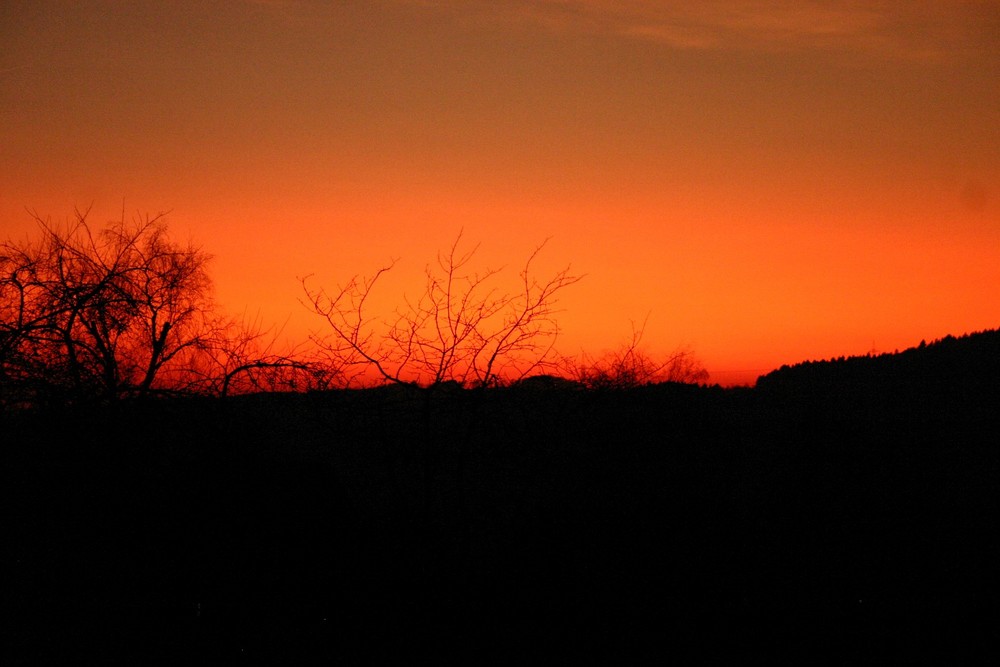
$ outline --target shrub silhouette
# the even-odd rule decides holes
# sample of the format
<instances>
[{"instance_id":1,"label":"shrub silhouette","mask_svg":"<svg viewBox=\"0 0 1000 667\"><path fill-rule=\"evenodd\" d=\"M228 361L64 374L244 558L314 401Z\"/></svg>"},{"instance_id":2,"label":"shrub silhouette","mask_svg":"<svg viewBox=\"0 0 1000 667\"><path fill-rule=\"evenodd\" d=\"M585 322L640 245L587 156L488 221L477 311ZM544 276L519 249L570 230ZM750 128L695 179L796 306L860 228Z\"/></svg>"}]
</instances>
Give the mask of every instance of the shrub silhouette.
<instances>
[{"instance_id":1,"label":"shrub silhouette","mask_svg":"<svg viewBox=\"0 0 1000 667\"><path fill-rule=\"evenodd\" d=\"M596 360L584 356L580 361L570 360L568 374L586 387L597 389L622 389L663 382L672 382L692 384L706 382L710 376L689 348L680 347L665 357L655 358L641 348L646 321L638 330L633 323L631 338L616 350Z\"/></svg>"}]
</instances>

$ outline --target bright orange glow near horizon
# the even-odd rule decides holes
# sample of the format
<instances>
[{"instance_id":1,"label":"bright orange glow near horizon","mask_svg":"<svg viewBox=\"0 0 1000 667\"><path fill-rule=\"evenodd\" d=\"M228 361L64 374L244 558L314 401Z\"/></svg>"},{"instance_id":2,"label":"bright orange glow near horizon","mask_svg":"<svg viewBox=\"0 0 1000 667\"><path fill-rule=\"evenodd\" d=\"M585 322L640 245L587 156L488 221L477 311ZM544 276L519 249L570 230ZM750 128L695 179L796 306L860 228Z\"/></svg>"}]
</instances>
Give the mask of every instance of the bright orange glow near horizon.
<instances>
[{"instance_id":1,"label":"bright orange glow near horizon","mask_svg":"<svg viewBox=\"0 0 1000 667\"><path fill-rule=\"evenodd\" d=\"M386 0L372 1L249 0L215 3L44 0L5 7L0 29L0 236L19 238L33 232L29 209L58 221L92 205L92 223L134 215L167 211L173 237L193 240L212 254L217 298L228 310L259 315L299 340L320 323L299 304L301 275L329 286L401 258L379 304L390 308L404 290L419 291L423 266L462 231L484 267L505 265L512 279L535 246L550 238L537 266L541 276L569 264L586 278L562 294L563 353L616 348L649 315L644 342L652 354L689 344L719 383L745 382L784 363L905 348L940 336L1000 327L1000 1L874 3L605 0L531 1Z\"/></svg>"}]
</instances>

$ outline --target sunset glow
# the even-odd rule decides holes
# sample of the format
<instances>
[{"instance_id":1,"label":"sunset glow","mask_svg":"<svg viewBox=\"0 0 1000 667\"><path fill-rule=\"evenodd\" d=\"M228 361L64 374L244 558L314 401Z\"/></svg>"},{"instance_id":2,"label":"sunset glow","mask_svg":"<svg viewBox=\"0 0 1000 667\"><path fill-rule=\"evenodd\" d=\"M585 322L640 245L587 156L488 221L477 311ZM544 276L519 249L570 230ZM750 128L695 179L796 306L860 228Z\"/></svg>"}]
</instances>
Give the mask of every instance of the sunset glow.
<instances>
[{"instance_id":1,"label":"sunset glow","mask_svg":"<svg viewBox=\"0 0 1000 667\"><path fill-rule=\"evenodd\" d=\"M423 267L460 234L479 247L482 266L505 266L511 280L534 248L550 238L537 265L543 276L569 265L586 278L560 295L561 350L566 354L614 348L648 317L643 343L654 353L690 345L718 383L743 383L786 362L906 348L927 339L1000 326L1000 1L852 3L714 0L710 2L567 0L557 2L460 0L134 2L51 0L4 7L0 36L0 237L24 238L35 229L29 210L58 221L92 205L92 222L166 211L173 237L194 240L212 255L217 298L229 311L256 313L296 341L321 324L300 302L302 276L330 286L400 259L375 308L390 310L405 290L420 291Z\"/></svg>"}]
</instances>

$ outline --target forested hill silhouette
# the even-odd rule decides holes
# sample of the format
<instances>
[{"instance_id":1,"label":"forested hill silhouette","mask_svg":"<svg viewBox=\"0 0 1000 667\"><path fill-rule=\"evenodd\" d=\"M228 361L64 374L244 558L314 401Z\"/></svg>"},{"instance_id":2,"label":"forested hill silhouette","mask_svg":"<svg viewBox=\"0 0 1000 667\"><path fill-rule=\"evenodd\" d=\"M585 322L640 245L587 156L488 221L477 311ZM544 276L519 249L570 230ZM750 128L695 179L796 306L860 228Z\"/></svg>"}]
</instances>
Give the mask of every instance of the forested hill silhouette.
<instances>
[{"instance_id":1,"label":"forested hill silhouette","mask_svg":"<svg viewBox=\"0 0 1000 667\"><path fill-rule=\"evenodd\" d=\"M899 352L847 357L818 361L809 361L784 366L757 379L756 388L765 394L794 395L804 398L809 396L831 398L852 396L870 398L872 393L884 396L887 391L898 396L931 393L966 396L995 387L1000 374L1000 328L957 336L952 335Z\"/></svg>"}]
</instances>

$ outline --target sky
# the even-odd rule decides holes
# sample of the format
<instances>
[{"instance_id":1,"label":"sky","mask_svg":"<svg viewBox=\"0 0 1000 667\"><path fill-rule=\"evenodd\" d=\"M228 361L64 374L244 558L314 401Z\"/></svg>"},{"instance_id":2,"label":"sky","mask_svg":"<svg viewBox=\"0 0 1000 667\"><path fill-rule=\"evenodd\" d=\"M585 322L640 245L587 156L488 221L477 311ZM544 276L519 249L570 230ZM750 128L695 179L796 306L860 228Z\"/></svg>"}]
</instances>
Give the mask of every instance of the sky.
<instances>
[{"instance_id":1,"label":"sky","mask_svg":"<svg viewBox=\"0 0 1000 667\"><path fill-rule=\"evenodd\" d=\"M89 206L92 223L165 211L174 238L193 240L211 254L217 299L225 308L281 325L286 336L303 338L322 323L300 304L302 276L330 287L399 259L375 306L391 309L403 292L419 292L424 266L458 237L480 244L477 259L513 278L533 248L549 239L536 267L541 278L567 265L585 278L564 292L559 304L562 352L598 354L621 344L645 320L644 347L655 356L688 345L720 383L745 382L784 363L902 349L936 338L1000 325L1000 0L751 1L533 0L258 0L150 2L12 0L0 6L0 236L26 239L35 227L29 210L58 222Z\"/></svg>"}]
</instances>

